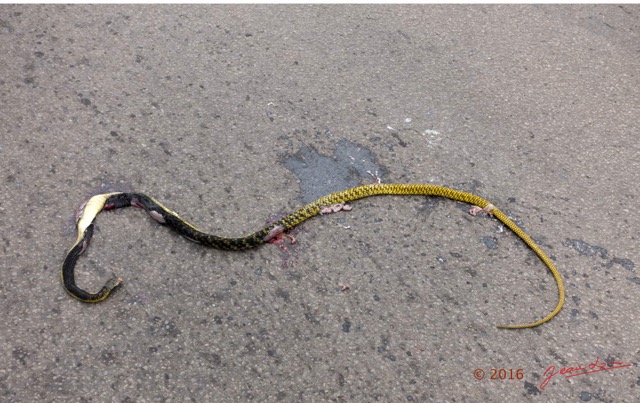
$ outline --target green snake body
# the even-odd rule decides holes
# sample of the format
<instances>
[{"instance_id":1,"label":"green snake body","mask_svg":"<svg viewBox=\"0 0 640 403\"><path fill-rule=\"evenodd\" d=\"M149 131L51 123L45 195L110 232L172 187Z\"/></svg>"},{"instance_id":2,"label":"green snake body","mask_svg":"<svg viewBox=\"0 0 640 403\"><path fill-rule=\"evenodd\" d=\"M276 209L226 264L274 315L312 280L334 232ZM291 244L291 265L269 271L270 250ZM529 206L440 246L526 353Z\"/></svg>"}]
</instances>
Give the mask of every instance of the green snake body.
<instances>
[{"instance_id":1,"label":"green snake body","mask_svg":"<svg viewBox=\"0 0 640 403\"><path fill-rule=\"evenodd\" d=\"M320 213L323 207L344 203L375 195L417 195L438 196L471 204L480 207L494 216L525 242L545 264L556 281L559 295L557 305L551 313L536 322L526 324L498 326L500 328L515 329L536 327L550 320L561 310L564 303L564 288L562 278L553 263L531 238L501 211L486 200L476 195L436 185L426 184L382 184L379 183L361 186L330 194L310 203L270 225L252 234L237 238L228 238L206 233L201 231L153 198L139 193L110 193L93 196L86 204L77 221L78 235L76 242L67 254L62 269L62 279L65 289L74 297L84 302L98 302L104 300L122 280L114 275L97 293L91 293L83 290L75 284L74 268L79 256L84 252L93 233L93 221L100 211L132 206L143 208L152 218L194 242L224 250L240 250L257 247L288 231L308 219Z\"/></svg>"}]
</instances>

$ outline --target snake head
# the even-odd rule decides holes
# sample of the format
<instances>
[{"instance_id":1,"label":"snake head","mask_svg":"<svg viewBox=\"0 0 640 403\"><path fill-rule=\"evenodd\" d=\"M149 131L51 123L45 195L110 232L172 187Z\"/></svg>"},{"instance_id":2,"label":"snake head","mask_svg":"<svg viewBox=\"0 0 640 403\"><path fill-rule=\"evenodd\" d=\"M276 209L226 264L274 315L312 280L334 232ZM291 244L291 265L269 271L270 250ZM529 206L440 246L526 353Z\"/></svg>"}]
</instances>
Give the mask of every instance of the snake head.
<instances>
[{"instance_id":1,"label":"snake head","mask_svg":"<svg viewBox=\"0 0 640 403\"><path fill-rule=\"evenodd\" d=\"M116 287L121 283L123 282L123 279L119 277L116 276L115 273L112 273L112 278L111 278L106 282L104 287L109 288L107 289L111 290Z\"/></svg>"}]
</instances>

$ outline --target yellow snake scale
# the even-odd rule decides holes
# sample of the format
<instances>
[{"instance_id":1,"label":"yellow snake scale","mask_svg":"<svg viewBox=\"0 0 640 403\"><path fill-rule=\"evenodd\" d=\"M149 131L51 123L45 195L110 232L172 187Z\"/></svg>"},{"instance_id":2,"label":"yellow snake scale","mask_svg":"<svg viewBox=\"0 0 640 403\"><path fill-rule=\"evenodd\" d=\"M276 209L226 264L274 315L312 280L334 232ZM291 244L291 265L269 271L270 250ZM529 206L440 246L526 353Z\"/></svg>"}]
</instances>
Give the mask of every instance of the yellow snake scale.
<instances>
[{"instance_id":1,"label":"yellow snake scale","mask_svg":"<svg viewBox=\"0 0 640 403\"><path fill-rule=\"evenodd\" d=\"M469 193L431 184L384 184L376 183L357 187L327 195L303 207L261 230L241 238L227 238L205 233L180 218L177 213L173 212L151 197L138 193L123 193L119 192L97 195L91 198L83 207L77 220L78 236L76 242L67 254L62 269L62 281L65 288L72 296L84 302L96 302L104 300L109 294L122 280L114 275L97 294L88 292L75 285L74 268L79 256L84 252L93 233L93 221L100 211L133 206L145 209L150 216L160 223L169 227L180 234L195 242L217 248L229 250L239 250L256 247L273 239L319 213L323 207L344 203L375 195L415 195L438 196L471 204L478 207L491 214L517 235L545 264L553 276L557 284L559 298L556 306L551 313L539 320L529 324L497 326L498 328L511 329L532 328L547 322L561 311L565 298L562 278L553 263L534 241L500 210L483 198Z\"/></svg>"}]
</instances>

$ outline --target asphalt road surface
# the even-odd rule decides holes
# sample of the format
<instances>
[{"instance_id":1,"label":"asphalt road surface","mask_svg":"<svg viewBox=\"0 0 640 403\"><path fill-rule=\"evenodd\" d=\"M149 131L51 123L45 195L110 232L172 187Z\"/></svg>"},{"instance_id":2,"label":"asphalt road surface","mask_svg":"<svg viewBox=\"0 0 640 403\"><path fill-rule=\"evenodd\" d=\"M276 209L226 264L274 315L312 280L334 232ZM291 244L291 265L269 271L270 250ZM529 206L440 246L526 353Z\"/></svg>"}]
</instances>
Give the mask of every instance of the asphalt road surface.
<instances>
[{"instance_id":1,"label":"asphalt road surface","mask_svg":"<svg viewBox=\"0 0 640 403\"><path fill-rule=\"evenodd\" d=\"M116 6L1 5L0 10L0 320L0 398L1 402L424 401L428 402L563 401L633 402L640 396L639 227L640 7L635 5L525 6ZM81 286L96 291L113 272L125 279L121 287L102 304L84 304L70 297L60 285L60 266L66 252L75 240L74 212L90 195L117 190L149 193L202 229L229 237L246 234L326 193L379 180L385 183L433 183L479 194L503 210L527 231L553 259L565 280L567 303L558 316L538 328L514 331L497 329L495 325L527 323L541 318L555 307L558 289L547 269L523 243L491 217L468 215L469 205L431 197L385 196L353 202L351 211L314 218L295 230L296 244L267 245L247 252L224 252L196 245L160 226L138 208L99 214L92 244L75 269Z\"/></svg>"}]
</instances>

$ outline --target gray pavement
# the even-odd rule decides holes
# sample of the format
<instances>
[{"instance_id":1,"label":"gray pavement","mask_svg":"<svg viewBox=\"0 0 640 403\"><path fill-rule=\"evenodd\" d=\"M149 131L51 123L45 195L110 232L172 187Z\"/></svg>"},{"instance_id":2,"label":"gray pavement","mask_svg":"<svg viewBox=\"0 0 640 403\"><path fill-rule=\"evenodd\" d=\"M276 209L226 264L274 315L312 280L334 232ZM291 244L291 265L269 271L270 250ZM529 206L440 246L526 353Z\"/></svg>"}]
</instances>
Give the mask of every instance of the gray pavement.
<instances>
[{"instance_id":1,"label":"gray pavement","mask_svg":"<svg viewBox=\"0 0 640 403\"><path fill-rule=\"evenodd\" d=\"M634 6L50 6L1 5L0 10L0 208L1 252L0 402L417 401L460 402L506 401L633 402L640 394L638 234L640 77L640 7ZM129 209L99 214L93 243L76 268L81 286L96 290L113 271L126 280L103 304L87 305L72 299L61 287L59 269L65 253L74 241L74 211L91 195L112 190L134 190L151 194L203 229L225 235L243 235L325 193L373 181L376 174L384 182L430 182L476 193L493 202L521 224L555 261L566 282L567 303L559 316L534 330L500 331L495 325L531 322L550 312L558 297L554 280L532 252L491 217L471 217L462 203L425 197L377 197L354 202L352 211L313 219L296 230L297 243L284 250L272 244L248 252L224 252L195 245L158 225L139 210ZM551 368L590 367L593 374L557 374L542 388Z\"/></svg>"}]
</instances>

